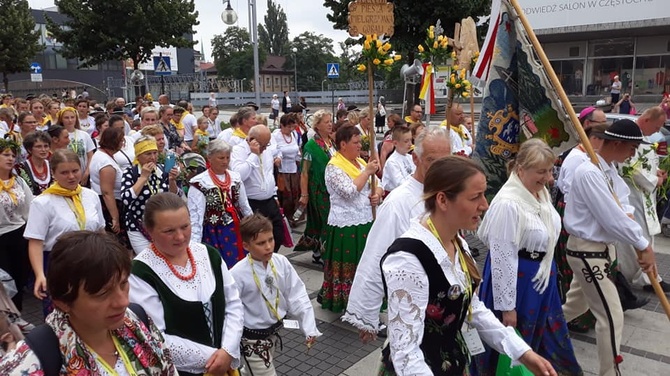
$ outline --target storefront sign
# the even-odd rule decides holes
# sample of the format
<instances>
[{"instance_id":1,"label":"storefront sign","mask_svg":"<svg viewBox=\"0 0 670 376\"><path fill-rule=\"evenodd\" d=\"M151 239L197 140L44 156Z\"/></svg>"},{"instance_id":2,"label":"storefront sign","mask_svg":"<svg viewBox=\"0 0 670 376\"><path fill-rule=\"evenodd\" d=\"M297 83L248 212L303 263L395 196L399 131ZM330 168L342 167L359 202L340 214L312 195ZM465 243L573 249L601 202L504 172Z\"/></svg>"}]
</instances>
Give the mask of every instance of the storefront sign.
<instances>
[{"instance_id":1,"label":"storefront sign","mask_svg":"<svg viewBox=\"0 0 670 376\"><path fill-rule=\"evenodd\" d=\"M534 30L610 23L668 18L670 14L670 8L668 0L518 0Z\"/></svg>"}]
</instances>

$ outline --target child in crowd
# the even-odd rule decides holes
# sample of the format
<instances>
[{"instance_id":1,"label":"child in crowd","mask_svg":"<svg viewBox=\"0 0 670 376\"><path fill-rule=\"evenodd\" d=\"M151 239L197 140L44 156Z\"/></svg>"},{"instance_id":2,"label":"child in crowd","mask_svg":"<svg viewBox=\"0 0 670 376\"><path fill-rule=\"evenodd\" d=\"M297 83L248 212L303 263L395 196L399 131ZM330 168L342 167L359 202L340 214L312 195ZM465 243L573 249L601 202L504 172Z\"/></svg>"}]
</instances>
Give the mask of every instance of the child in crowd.
<instances>
[{"instance_id":1,"label":"child in crowd","mask_svg":"<svg viewBox=\"0 0 670 376\"><path fill-rule=\"evenodd\" d=\"M273 363L274 349L278 338L277 334L282 327L293 329L300 328L306 337L306 344L308 349L313 345L317 337L321 335L316 326L314 312L304 284L293 267L285 256L274 252L274 243L272 222L260 214L254 214L243 219L240 225L240 232L244 247L249 253L246 258L242 259L231 269L244 307L244 328L242 338L242 352L244 356L244 365L240 374L257 376L276 375ZM296 320L284 319L287 314Z\"/></svg>"},{"instance_id":2,"label":"child in crowd","mask_svg":"<svg viewBox=\"0 0 670 376\"><path fill-rule=\"evenodd\" d=\"M408 176L414 173L416 167L409 152L412 147L412 133L410 128L398 126L393 128L392 135L392 140L395 150L388 158L385 163L383 171L381 184L385 191L389 192L401 185L406 180Z\"/></svg>"},{"instance_id":3,"label":"child in crowd","mask_svg":"<svg viewBox=\"0 0 670 376\"><path fill-rule=\"evenodd\" d=\"M207 156L207 151L209 143L209 134L207 130L209 125L208 119L206 116L202 116L197 119L197 126L191 146L192 150L206 158Z\"/></svg>"}]
</instances>

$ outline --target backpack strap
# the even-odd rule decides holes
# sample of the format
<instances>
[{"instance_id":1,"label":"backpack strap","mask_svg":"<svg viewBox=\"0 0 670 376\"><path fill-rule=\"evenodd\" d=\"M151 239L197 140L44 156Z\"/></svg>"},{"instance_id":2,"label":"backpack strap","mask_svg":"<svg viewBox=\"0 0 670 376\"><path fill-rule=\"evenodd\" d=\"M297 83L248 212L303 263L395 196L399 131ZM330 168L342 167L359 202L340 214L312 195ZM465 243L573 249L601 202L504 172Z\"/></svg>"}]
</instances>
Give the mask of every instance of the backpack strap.
<instances>
[{"instance_id":1,"label":"backpack strap","mask_svg":"<svg viewBox=\"0 0 670 376\"><path fill-rule=\"evenodd\" d=\"M29 333L26 336L24 340L39 360L45 376L59 376L62 365L62 357L60 351L59 342L58 338L49 325L43 324L38 326Z\"/></svg>"},{"instance_id":2,"label":"backpack strap","mask_svg":"<svg viewBox=\"0 0 670 376\"><path fill-rule=\"evenodd\" d=\"M62 357L60 351L60 346L58 338L50 326L46 324L43 324L38 326L26 335L24 340L39 360L40 364L45 376L59 376L62 366ZM145 310L138 304L134 303L130 303L128 307L149 329L149 318Z\"/></svg>"}]
</instances>

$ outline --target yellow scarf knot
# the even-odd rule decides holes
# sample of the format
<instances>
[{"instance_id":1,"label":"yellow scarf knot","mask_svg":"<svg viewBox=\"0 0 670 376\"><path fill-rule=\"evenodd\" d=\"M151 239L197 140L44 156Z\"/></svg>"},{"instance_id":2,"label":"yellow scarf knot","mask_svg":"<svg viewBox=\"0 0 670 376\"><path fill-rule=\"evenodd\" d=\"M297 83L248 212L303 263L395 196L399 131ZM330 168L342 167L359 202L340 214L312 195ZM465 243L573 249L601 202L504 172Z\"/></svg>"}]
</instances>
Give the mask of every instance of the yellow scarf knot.
<instances>
[{"instance_id":1,"label":"yellow scarf knot","mask_svg":"<svg viewBox=\"0 0 670 376\"><path fill-rule=\"evenodd\" d=\"M353 179L355 179L361 174L361 170L353 164L353 163L338 152L336 152L334 156L330 159L329 163L339 168L344 171L347 175ZM366 166L366 162L360 158L355 159L363 168Z\"/></svg>"},{"instance_id":2,"label":"yellow scarf knot","mask_svg":"<svg viewBox=\"0 0 670 376\"><path fill-rule=\"evenodd\" d=\"M67 189L60 186L58 182L56 182L46 189L42 194L50 194L63 197L68 198L72 201L72 206L68 201L68 204L73 212L75 216L80 230L84 230L86 223L86 216L82 201L82 188L79 184L76 189L72 190Z\"/></svg>"}]
</instances>

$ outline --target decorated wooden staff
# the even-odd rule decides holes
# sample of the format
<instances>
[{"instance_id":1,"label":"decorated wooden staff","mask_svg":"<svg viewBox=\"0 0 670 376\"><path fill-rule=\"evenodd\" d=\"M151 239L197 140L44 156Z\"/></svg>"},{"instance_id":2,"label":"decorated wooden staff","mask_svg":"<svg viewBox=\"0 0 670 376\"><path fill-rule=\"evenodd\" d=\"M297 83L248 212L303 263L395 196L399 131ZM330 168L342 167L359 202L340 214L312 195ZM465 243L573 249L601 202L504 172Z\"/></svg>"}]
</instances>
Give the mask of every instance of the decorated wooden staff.
<instances>
[{"instance_id":1,"label":"decorated wooden staff","mask_svg":"<svg viewBox=\"0 0 670 376\"><path fill-rule=\"evenodd\" d=\"M383 35L388 39L394 34L394 5L386 0L357 0L350 3L348 7L349 13L349 35L355 38L365 34L365 40L363 44L362 62L357 69L362 72L367 71L369 88L369 116L374 117L374 98L373 94L374 84L374 69L385 69L390 71L394 62L401 59L401 55L396 55L392 52L390 43L377 37ZM367 129L364 136L368 136L370 152L370 159L378 159L376 147L376 134ZM372 175L370 184L372 192L375 192L377 185L376 176ZM373 217L376 217L376 207L372 207Z\"/></svg>"},{"instance_id":2,"label":"decorated wooden staff","mask_svg":"<svg viewBox=\"0 0 670 376\"><path fill-rule=\"evenodd\" d=\"M530 39L531 42L548 76L568 114L575 128L578 133L583 146L589 156L592 163L599 166L599 162L595 152L577 117L573 108L563 88L539 42L522 9L517 0L510 0L511 5L515 8L517 15ZM670 305L664 292L657 279L656 273L653 271L647 273L652 286L669 320L670 318ZM617 198L615 194L615 199L619 202ZM638 252L638 257L640 256L640 252Z\"/></svg>"}]
</instances>

